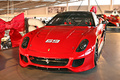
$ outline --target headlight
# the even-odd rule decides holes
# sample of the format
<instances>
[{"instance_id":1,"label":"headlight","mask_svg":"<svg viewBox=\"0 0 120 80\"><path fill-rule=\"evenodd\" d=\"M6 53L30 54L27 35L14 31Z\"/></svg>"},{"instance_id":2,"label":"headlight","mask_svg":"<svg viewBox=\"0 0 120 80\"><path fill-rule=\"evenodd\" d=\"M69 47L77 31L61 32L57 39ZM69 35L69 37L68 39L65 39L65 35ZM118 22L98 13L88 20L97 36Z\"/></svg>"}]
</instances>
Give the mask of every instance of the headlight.
<instances>
[{"instance_id":1,"label":"headlight","mask_svg":"<svg viewBox=\"0 0 120 80\"><path fill-rule=\"evenodd\" d=\"M76 50L76 52L79 52L85 50L87 46L89 41L87 39L83 39L85 40L82 40L80 44Z\"/></svg>"},{"instance_id":2,"label":"headlight","mask_svg":"<svg viewBox=\"0 0 120 80\"><path fill-rule=\"evenodd\" d=\"M23 40L22 44L22 48L27 48L29 40L29 37L25 37Z\"/></svg>"}]
</instances>

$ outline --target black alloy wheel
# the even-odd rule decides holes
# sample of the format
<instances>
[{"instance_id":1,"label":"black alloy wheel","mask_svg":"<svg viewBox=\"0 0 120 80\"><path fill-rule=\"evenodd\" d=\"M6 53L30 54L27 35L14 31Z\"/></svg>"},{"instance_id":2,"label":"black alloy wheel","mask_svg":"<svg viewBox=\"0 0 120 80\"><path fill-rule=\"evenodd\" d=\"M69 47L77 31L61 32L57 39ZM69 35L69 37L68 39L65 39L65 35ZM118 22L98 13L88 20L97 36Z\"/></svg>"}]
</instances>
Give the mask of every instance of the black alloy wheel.
<instances>
[{"instance_id":1,"label":"black alloy wheel","mask_svg":"<svg viewBox=\"0 0 120 80\"><path fill-rule=\"evenodd\" d=\"M97 65L98 55L98 43L96 43L94 56L94 61L95 67Z\"/></svg>"},{"instance_id":2,"label":"black alloy wheel","mask_svg":"<svg viewBox=\"0 0 120 80\"><path fill-rule=\"evenodd\" d=\"M106 31L104 31L104 42L106 39Z\"/></svg>"}]
</instances>

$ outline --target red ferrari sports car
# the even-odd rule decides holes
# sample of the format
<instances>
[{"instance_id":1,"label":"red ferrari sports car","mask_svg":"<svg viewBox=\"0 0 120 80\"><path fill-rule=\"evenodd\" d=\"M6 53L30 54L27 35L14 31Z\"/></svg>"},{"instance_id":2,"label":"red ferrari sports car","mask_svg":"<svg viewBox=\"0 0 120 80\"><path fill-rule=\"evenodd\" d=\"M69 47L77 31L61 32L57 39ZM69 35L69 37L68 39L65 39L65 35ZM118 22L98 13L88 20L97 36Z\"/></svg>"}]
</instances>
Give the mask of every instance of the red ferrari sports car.
<instances>
[{"instance_id":1,"label":"red ferrari sports car","mask_svg":"<svg viewBox=\"0 0 120 80\"><path fill-rule=\"evenodd\" d=\"M97 63L98 58L100 54L101 49L105 40L105 22L100 19L98 19L95 13L91 12L83 12L79 11L77 12L65 12L58 14L46 24L47 25L43 27L35 30L26 34L22 39L19 48L19 58L20 64L22 67L26 67L30 65L44 68L61 69L67 69L74 72L80 72L88 70L94 68Z\"/></svg>"}]
</instances>

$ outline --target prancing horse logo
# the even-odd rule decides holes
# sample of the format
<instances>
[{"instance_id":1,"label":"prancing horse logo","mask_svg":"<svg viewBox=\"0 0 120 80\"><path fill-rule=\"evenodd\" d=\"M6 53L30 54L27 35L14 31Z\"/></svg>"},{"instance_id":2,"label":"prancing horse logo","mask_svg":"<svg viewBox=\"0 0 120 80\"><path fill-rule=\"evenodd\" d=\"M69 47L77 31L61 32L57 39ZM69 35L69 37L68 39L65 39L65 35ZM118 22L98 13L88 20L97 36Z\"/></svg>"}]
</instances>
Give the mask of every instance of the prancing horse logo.
<instances>
[{"instance_id":1,"label":"prancing horse logo","mask_svg":"<svg viewBox=\"0 0 120 80\"><path fill-rule=\"evenodd\" d=\"M50 49L47 50L50 51Z\"/></svg>"},{"instance_id":2,"label":"prancing horse logo","mask_svg":"<svg viewBox=\"0 0 120 80\"><path fill-rule=\"evenodd\" d=\"M49 60L47 59L46 58L46 63L49 64Z\"/></svg>"}]
</instances>

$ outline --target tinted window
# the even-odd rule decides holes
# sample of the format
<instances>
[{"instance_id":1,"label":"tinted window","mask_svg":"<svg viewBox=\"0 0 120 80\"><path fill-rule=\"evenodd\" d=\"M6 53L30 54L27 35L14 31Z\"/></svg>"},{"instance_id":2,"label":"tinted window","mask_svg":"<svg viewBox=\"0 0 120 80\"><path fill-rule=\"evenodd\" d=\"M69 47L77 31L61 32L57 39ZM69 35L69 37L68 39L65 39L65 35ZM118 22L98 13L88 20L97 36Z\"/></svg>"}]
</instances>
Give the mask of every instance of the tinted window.
<instances>
[{"instance_id":1,"label":"tinted window","mask_svg":"<svg viewBox=\"0 0 120 80\"><path fill-rule=\"evenodd\" d=\"M57 15L50 21L49 21L47 25L54 25L54 26L58 25L71 26L94 26L94 23L93 18L91 13L87 12L64 12L66 13L62 13Z\"/></svg>"}]
</instances>

